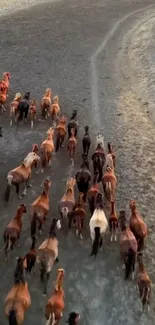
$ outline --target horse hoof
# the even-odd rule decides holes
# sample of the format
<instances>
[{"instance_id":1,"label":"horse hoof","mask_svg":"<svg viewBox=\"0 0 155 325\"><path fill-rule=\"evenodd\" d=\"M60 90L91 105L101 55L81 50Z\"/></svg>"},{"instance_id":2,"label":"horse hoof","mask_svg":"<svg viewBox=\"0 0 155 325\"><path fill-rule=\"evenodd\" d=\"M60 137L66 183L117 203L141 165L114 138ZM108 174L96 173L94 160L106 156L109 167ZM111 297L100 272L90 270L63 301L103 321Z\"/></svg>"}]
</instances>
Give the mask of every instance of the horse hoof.
<instances>
[{"instance_id":1,"label":"horse hoof","mask_svg":"<svg viewBox=\"0 0 155 325\"><path fill-rule=\"evenodd\" d=\"M30 184L29 183L28 188L32 188L32 184Z\"/></svg>"},{"instance_id":2,"label":"horse hoof","mask_svg":"<svg viewBox=\"0 0 155 325\"><path fill-rule=\"evenodd\" d=\"M26 192L24 192L23 191L22 196L26 196Z\"/></svg>"},{"instance_id":3,"label":"horse hoof","mask_svg":"<svg viewBox=\"0 0 155 325\"><path fill-rule=\"evenodd\" d=\"M78 230L76 230L76 235L78 235Z\"/></svg>"},{"instance_id":4,"label":"horse hoof","mask_svg":"<svg viewBox=\"0 0 155 325\"><path fill-rule=\"evenodd\" d=\"M40 172L43 173L44 170L42 168Z\"/></svg>"},{"instance_id":5,"label":"horse hoof","mask_svg":"<svg viewBox=\"0 0 155 325\"><path fill-rule=\"evenodd\" d=\"M81 233L80 235L80 239L83 239L83 237Z\"/></svg>"},{"instance_id":6,"label":"horse hoof","mask_svg":"<svg viewBox=\"0 0 155 325\"><path fill-rule=\"evenodd\" d=\"M115 236L115 241L117 241L117 236Z\"/></svg>"},{"instance_id":7,"label":"horse hoof","mask_svg":"<svg viewBox=\"0 0 155 325\"><path fill-rule=\"evenodd\" d=\"M40 237L42 234L42 230L40 230L39 233Z\"/></svg>"},{"instance_id":8,"label":"horse hoof","mask_svg":"<svg viewBox=\"0 0 155 325\"><path fill-rule=\"evenodd\" d=\"M39 171L36 171L37 176L39 173Z\"/></svg>"},{"instance_id":9,"label":"horse hoof","mask_svg":"<svg viewBox=\"0 0 155 325\"><path fill-rule=\"evenodd\" d=\"M22 199L22 196L20 195L19 194L18 199Z\"/></svg>"},{"instance_id":10,"label":"horse hoof","mask_svg":"<svg viewBox=\"0 0 155 325\"><path fill-rule=\"evenodd\" d=\"M111 243L113 241L113 237L111 235L110 239Z\"/></svg>"},{"instance_id":11,"label":"horse hoof","mask_svg":"<svg viewBox=\"0 0 155 325\"><path fill-rule=\"evenodd\" d=\"M132 278L133 281L135 279L135 275L133 271L131 278Z\"/></svg>"}]
</instances>

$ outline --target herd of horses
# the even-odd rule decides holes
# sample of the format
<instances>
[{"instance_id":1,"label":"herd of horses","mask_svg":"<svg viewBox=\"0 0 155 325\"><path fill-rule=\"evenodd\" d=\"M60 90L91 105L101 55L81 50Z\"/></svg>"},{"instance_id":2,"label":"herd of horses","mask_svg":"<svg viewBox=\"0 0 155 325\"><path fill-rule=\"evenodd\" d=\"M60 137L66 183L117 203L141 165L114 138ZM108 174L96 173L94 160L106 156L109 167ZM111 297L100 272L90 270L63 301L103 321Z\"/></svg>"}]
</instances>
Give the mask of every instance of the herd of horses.
<instances>
[{"instance_id":1,"label":"herd of horses","mask_svg":"<svg viewBox=\"0 0 155 325\"><path fill-rule=\"evenodd\" d=\"M136 276L143 311L145 306L149 307L151 292L151 281L144 265L143 256L147 234L147 227L133 199L129 203L130 212L129 223L125 210L121 210L118 215L115 202L118 182L115 172L117 164L116 155L112 144L108 143L106 151L103 135L96 135L96 145L93 154L90 159L90 148L93 143L87 124L82 141L82 163L75 176L67 179L65 192L58 204L59 217L52 219L48 235L40 246L36 249L37 233L42 234L50 208L50 196L51 181L48 177L44 180L42 192L31 205L31 217L30 224L32 244L28 253L23 257L19 257L14 275L14 284L5 301L5 314L9 321L9 325L22 325L25 312L31 304L31 299L25 274L35 272L36 266L40 271L40 279L43 286L43 294L46 294L48 281L54 264L59 261L59 245L56 232L62 228L67 233L73 228L77 236L83 240L87 217L90 214L89 224L90 234L92 244L90 256L95 257L103 246L103 239L109 227L111 241L117 241L118 229L120 233L120 253L125 271L125 279L134 279L136 265L137 265ZM8 172L7 177L7 185L5 193L5 201L9 202L12 185L16 187L16 194L20 199L26 195L28 189L32 186L30 182L33 170L38 174L44 172L52 163L52 155L63 147L68 134L67 149L72 166L73 164L79 138L79 126L77 114L77 110L74 110L69 120L61 113L58 96L52 97L51 89L47 89L40 105L42 118L47 119L51 114L53 126L48 129L46 139L39 145L33 143L32 150L18 167ZM57 325L62 318L65 305L63 282L65 273L63 269L58 269L54 290L45 307L45 315L48 325ZM22 217L28 211L24 203L18 206L16 214L4 230L4 250L7 261L9 253L19 242L23 224ZM23 100L20 94L16 94L14 101L10 104L11 120L16 123L30 116L31 127L36 117L36 100L30 101L30 93L26 93ZM0 84L0 104L3 111L9 87L10 73L5 73ZM68 319L68 325L76 325L81 316L75 312L71 312ZM23 182L25 186L23 193L20 193L20 186ZM75 189L76 185L78 190L78 197L75 196ZM93 173L90 168L91 161L93 166Z\"/></svg>"}]
</instances>

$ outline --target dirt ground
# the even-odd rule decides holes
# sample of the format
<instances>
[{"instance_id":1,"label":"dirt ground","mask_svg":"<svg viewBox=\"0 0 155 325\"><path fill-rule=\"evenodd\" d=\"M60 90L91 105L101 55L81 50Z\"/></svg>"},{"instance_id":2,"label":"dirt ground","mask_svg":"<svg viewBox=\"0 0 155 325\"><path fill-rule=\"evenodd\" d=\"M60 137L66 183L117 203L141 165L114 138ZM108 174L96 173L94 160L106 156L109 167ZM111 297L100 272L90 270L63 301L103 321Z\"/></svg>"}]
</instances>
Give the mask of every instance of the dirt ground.
<instances>
[{"instance_id":1,"label":"dirt ground","mask_svg":"<svg viewBox=\"0 0 155 325\"><path fill-rule=\"evenodd\" d=\"M150 0L135 1L119 0L115 1L111 0L104 1L84 0L80 2L70 1L42 4L0 18L0 76L5 71L9 71L12 76L8 104L12 99L15 93L31 91L31 96L37 98L39 111L39 102L46 87L51 87L55 95L59 94L62 111L69 117L73 109L78 109L78 115L80 124L79 139L75 168L71 168L65 146L61 153L53 155L52 168L45 171L43 175L32 175L33 188L29 190L27 195L22 202L29 206L41 191L41 185L45 177L50 176L52 181L52 188L50 194L51 210L42 237L38 239L38 246L48 233L50 217L58 216L57 203L63 194L67 177L74 175L81 162L81 141L84 125L89 124L93 140L99 131L105 136L105 142L110 141L114 143L117 155L117 174L118 180L117 203L117 210L124 208L129 212L128 205L130 199L136 199L139 208L148 226L149 232L146 244L145 255L145 262L153 284L151 312L141 315L141 306L136 287L136 282L124 282L119 253L119 243L111 243L107 232L104 243L103 250L94 261L89 256L91 244L87 223L83 241L77 239L72 230L66 238L61 230L58 234L60 249L60 262L54 269L50 279L47 297L50 294L56 274L56 270L59 266L65 268L65 309L64 318L61 323L65 323L69 312L75 310L81 314L81 325L100 325L106 324L133 325L153 325L155 316L154 283L155 279L154 270L155 261L154 250L155 173L154 161L155 157L154 104L154 68L155 6L149 7L155 2ZM1 158L0 179L0 207L1 214L0 247L3 247L3 230L15 213L19 202L13 188L9 204L4 204L4 196L7 172L18 165L30 150L33 143L40 143L45 138L46 130L52 123L37 121L32 131L29 125L9 126L8 112L0 117L0 121L3 125L4 135L0 140L0 154ZM4 300L13 283L13 273L16 261L15 257L27 252L30 246L29 229L29 212L24 218L24 224L21 240L21 248L14 250L7 265L4 259L3 251L0 252L0 274L1 278L0 285L1 296L0 311L1 325L7 324L3 308ZM31 276L28 280L32 300L32 304L26 315L24 324L45 324L44 309L47 298L43 297L38 277ZM91 152L95 149L92 143Z\"/></svg>"}]
</instances>

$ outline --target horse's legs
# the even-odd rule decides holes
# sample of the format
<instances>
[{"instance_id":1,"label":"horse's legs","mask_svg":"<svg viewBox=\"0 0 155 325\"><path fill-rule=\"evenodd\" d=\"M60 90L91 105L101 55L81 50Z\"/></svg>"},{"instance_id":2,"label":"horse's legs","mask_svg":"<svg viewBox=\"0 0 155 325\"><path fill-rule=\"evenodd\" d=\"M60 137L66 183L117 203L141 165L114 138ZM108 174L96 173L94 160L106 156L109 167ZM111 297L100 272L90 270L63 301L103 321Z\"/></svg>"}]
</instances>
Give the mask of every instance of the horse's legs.
<instances>
[{"instance_id":1,"label":"horse's legs","mask_svg":"<svg viewBox=\"0 0 155 325\"><path fill-rule=\"evenodd\" d=\"M48 272L47 274L46 272L44 286L44 290L43 294L46 295L47 289L47 284L50 276L50 272Z\"/></svg>"},{"instance_id":2,"label":"horse's legs","mask_svg":"<svg viewBox=\"0 0 155 325\"><path fill-rule=\"evenodd\" d=\"M73 217L73 214L72 213L68 213L68 227L70 230L72 221Z\"/></svg>"},{"instance_id":3,"label":"horse's legs","mask_svg":"<svg viewBox=\"0 0 155 325\"><path fill-rule=\"evenodd\" d=\"M20 194L19 196L19 184L15 184L16 189L16 193L19 199L21 199L22 198Z\"/></svg>"},{"instance_id":4,"label":"horse's legs","mask_svg":"<svg viewBox=\"0 0 155 325\"><path fill-rule=\"evenodd\" d=\"M26 185L27 189L30 188L32 188L32 184L30 182L30 178L26 181Z\"/></svg>"},{"instance_id":5,"label":"horse's legs","mask_svg":"<svg viewBox=\"0 0 155 325\"><path fill-rule=\"evenodd\" d=\"M25 181L25 188L22 194L22 196L25 196L27 193L27 189L30 187L32 187L31 183L30 185L29 183L29 179Z\"/></svg>"}]
</instances>

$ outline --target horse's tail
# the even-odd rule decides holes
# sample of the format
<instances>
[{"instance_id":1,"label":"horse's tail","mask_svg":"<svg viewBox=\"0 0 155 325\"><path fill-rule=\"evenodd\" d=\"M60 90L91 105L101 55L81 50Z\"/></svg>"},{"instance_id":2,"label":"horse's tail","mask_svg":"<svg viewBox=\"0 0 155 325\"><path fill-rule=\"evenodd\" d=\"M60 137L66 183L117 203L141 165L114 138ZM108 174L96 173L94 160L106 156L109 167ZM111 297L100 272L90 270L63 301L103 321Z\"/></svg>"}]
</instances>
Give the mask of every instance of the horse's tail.
<instances>
[{"instance_id":1,"label":"horse's tail","mask_svg":"<svg viewBox=\"0 0 155 325\"><path fill-rule=\"evenodd\" d=\"M31 235L32 241L34 237L35 237L37 225L37 214L38 213L34 212L32 217L31 226Z\"/></svg>"},{"instance_id":2,"label":"horse's tail","mask_svg":"<svg viewBox=\"0 0 155 325\"><path fill-rule=\"evenodd\" d=\"M147 303L149 303L149 300L151 291L151 287L148 285L144 287L142 293L141 300L143 307L143 309L146 304Z\"/></svg>"},{"instance_id":3,"label":"horse's tail","mask_svg":"<svg viewBox=\"0 0 155 325\"><path fill-rule=\"evenodd\" d=\"M55 325L56 323L55 314L53 313L51 314L50 312L49 318L46 322L46 325Z\"/></svg>"},{"instance_id":4,"label":"horse's tail","mask_svg":"<svg viewBox=\"0 0 155 325\"><path fill-rule=\"evenodd\" d=\"M17 318L16 317L16 313L14 309L12 309L9 313L9 318L8 316L9 321L9 325L18 325Z\"/></svg>"},{"instance_id":5,"label":"horse's tail","mask_svg":"<svg viewBox=\"0 0 155 325\"><path fill-rule=\"evenodd\" d=\"M10 197L11 188L13 177L12 175L7 175L7 185L5 193L5 201L8 202Z\"/></svg>"},{"instance_id":6,"label":"horse's tail","mask_svg":"<svg viewBox=\"0 0 155 325\"><path fill-rule=\"evenodd\" d=\"M96 257L96 256L98 252L100 237L101 237L100 234L100 227L96 227L94 228L95 234L95 238L93 242L92 249L90 256L92 256Z\"/></svg>"},{"instance_id":7,"label":"horse's tail","mask_svg":"<svg viewBox=\"0 0 155 325\"><path fill-rule=\"evenodd\" d=\"M127 254L125 266L126 267L125 274L125 279L128 279L134 267L135 261L135 252L131 247L128 252L128 256Z\"/></svg>"},{"instance_id":8,"label":"horse's tail","mask_svg":"<svg viewBox=\"0 0 155 325\"><path fill-rule=\"evenodd\" d=\"M67 207L63 207L61 210L61 214L63 219L66 219L68 216L69 211Z\"/></svg>"},{"instance_id":9,"label":"horse's tail","mask_svg":"<svg viewBox=\"0 0 155 325\"><path fill-rule=\"evenodd\" d=\"M60 133L58 132L56 140L55 152L57 152L59 150L60 146Z\"/></svg>"}]
</instances>

